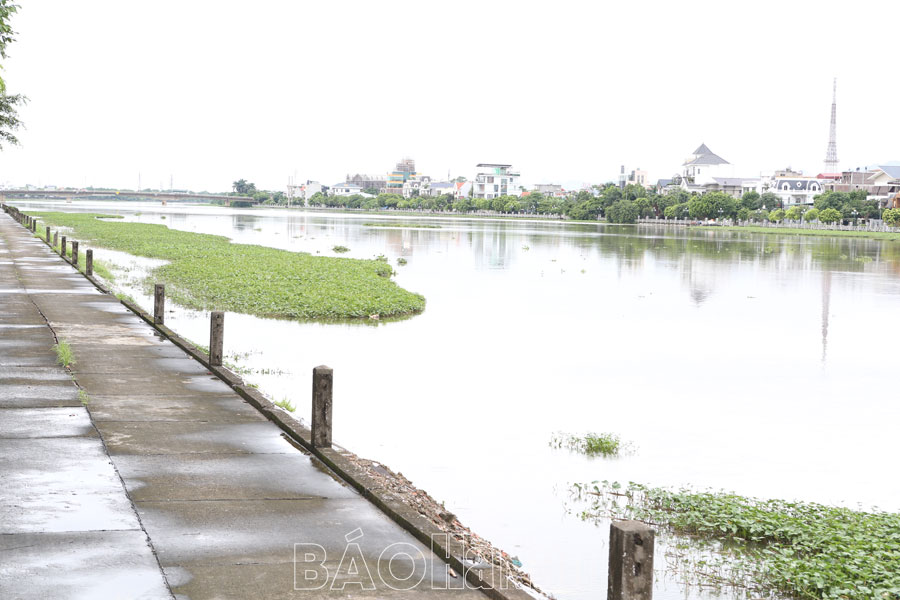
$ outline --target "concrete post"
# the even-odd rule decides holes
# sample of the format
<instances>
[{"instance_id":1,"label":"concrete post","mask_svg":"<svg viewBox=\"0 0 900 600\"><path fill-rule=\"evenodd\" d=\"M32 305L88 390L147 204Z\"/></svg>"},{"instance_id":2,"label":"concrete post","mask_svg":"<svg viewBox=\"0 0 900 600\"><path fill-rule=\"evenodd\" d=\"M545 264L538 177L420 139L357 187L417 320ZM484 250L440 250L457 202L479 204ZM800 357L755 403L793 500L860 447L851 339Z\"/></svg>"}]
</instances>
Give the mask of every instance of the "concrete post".
<instances>
[{"instance_id":1,"label":"concrete post","mask_svg":"<svg viewBox=\"0 0 900 600\"><path fill-rule=\"evenodd\" d=\"M93 276L93 249L86 249L85 270L85 274L88 276Z\"/></svg>"},{"instance_id":2,"label":"concrete post","mask_svg":"<svg viewBox=\"0 0 900 600\"><path fill-rule=\"evenodd\" d=\"M71 242L72 252L72 264L77 267L78 263L79 246L79 242L74 240Z\"/></svg>"},{"instance_id":3,"label":"concrete post","mask_svg":"<svg viewBox=\"0 0 900 600\"><path fill-rule=\"evenodd\" d=\"M46 240L48 244L51 242L51 230L49 226L47 226L46 229Z\"/></svg>"},{"instance_id":4,"label":"concrete post","mask_svg":"<svg viewBox=\"0 0 900 600\"><path fill-rule=\"evenodd\" d=\"M653 583L654 531L646 524L636 521L613 521L610 526L610 539L608 585L608 600L652 600Z\"/></svg>"},{"instance_id":5,"label":"concrete post","mask_svg":"<svg viewBox=\"0 0 900 600\"><path fill-rule=\"evenodd\" d=\"M61 240L61 246L60 244L61 251L60 253L63 258L67 257L66 256L67 250L67 237L62 235Z\"/></svg>"},{"instance_id":6,"label":"concrete post","mask_svg":"<svg viewBox=\"0 0 900 600\"><path fill-rule=\"evenodd\" d=\"M224 313L216 311L211 313L210 328L209 361L211 366L221 366L223 357L224 318Z\"/></svg>"},{"instance_id":7,"label":"concrete post","mask_svg":"<svg viewBox=\"0 0 900 600\"><path fill-rule=\"evenodd\" d=\"M31 227L32 233L36 233L37 221L34 219L32 219L31 223Z\"/></svg>"},{"instance_id":8,"label":"concrete post","mask_svg":"<svg viewBox=\"0 0 900 600\"><path fill-rule=\"evenodd\" d=\"M154 324L164 324L165 298L165 288L164 284L155 284L154 289ZM212 351L212 346L209 347Z\"/></svg>"},{"instance_id":9,"label":"concrete post","mask_svg":"<svg viewBox=\"0 0 900 600\"><path fill-rule=\"evenodd\" d=\"M56 232L54 232L53 241L53 246L56 247L59 243L59 235L58 231Z\"/></svg>"},{"instance_id":10,"label":"concrete post","mask_svg":"<svg viewBox=\"0 0 900 600\"><path fill-rule=\"evenodd\" d=\"M313 372L311 432L313 447L332 447L332 407L333 369L323 365L314 368Z\"/></svg>"}]
</instances>

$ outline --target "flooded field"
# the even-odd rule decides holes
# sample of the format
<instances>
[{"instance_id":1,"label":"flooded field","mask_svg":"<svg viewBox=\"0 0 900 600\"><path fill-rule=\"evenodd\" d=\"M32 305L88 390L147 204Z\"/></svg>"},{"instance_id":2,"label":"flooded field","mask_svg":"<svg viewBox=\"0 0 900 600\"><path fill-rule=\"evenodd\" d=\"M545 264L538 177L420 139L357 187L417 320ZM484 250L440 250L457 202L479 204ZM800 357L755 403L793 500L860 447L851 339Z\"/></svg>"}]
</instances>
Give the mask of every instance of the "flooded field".
<instances>
[{"instance_id":1,"label":"flooded field","mask_svg":"<svg viewBox=\"0 0 900 600\"><path fill-rule=\"evenodd\" d=\"M72 210L121 214L128 220L227 236L238 244L255 244L334 257L334 246L350 248L343 256L359 258L387 257L402 288L425 295L425 313L395 322L309 323L226 314L225 347L247 378L275 400L290 399L302 419L309 415L311 368L322 363L335 369L334 437L340 445L397 469L446 505L464 523L518 558L544 590L563 600L584 600L605 596L608 531L572 515L571 483L604 480L663 486L723 489L747 495L900 511L900 478L893 476L900 453L896 432L899 415L894 358L900 325L900 243L851 238L799 237L645 226L633 227L536 221L400 217L120 203L15 202L23 210ZM550 446L554 433L615 432L634 449L619 458L589 458ZM157 262L97 248L94 259L112 263L123 291L149 309L153 304L139 280ZM187 338L206 345L209 315L171 305L166 324ZM707 597L670 576L659 578L658 598Z\"/></svg>"}]
</instances>

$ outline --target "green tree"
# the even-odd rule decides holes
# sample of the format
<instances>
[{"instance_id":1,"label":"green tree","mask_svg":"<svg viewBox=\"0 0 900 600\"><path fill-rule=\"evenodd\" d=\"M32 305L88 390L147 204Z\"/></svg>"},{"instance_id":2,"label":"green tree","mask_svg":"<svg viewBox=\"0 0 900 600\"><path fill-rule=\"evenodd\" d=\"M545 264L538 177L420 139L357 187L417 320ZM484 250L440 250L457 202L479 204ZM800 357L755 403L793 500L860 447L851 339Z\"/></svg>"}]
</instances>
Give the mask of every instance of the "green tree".
<instances>
[{"instance_id":1,"label":"green tree","mask_svg":"<svg viewBox=\"0 0 900 600\"><path fill-rule=\"evenodd\" d=\"M819 220L824 223L829 224L839 221L842 217L841 213L837 209L833 208L827 208L820 211Z\"/></svg>"},{"instance_id":2,"label":"green tree","mask_svg":"<svg viewBox=\"0 0 900 600\"><path fill-rule=\"evenodd\" d=\"M772 192L766 192L760 196L760 207L770 210L782 207L782 202L781 198Z\"/></svg>"},{"instance_id":3,"label":"green tree","mask_svg":"<svg viewBox=\"0 0 900 600\"><path fill-rule=\"evenodd\" d=\"M240 179L232 183L233 191L237 194L243 196L250 196L254 195L257 191L255 184L249 183L244 179Z\"/></svg>"},{"instance_id":4,"label":"green tree","mask_svg":"<svg viewBox=\"0 0 900 600\"><path fill-rule=\"evenodd\" d=\"M772 222L779 222L785 218L785 211L780 208L769 212L768 216L768 220Z\"/></svg>"},{"instance_id":5,"label":"green tree","mask_svg":"<svg viewBox=\"0 0 900 600\"><path fill-rule=\"evenodd\" d=\"M842 192L828 191L815 197L814 202L814 207L820 211L820 212L826 209L834 209L839 211L844 205L848 203L849 199L848 195Z\"/></svg>"},{"instance_id":6,"label":"green tree","mask_svg":"<svg viewBox=\"0 0 900 600\"><path fill-rule=\"evenodd\" d=\"M895 209L885 209L882 215L882 218L886 224L892 227L900 226L900 207Z\"/></svg>"},{"instance_id":7,"label":"green tree","mask_svg":"<svg viewBox=\"0 0 900 600\"><path fill-rule=\"evenodd\" d=\"M819 210L815 208L808 209L803 215L803 220L806 222L811 222L815 221L819 219Z\"/></svg>"},{"instance_id":8,"label":"green tree","mask_svg":"<svg viewBox=\"0 0 900 600\"><path fill-rule=\"evenodd\" d=\"M803 213L801 207L795 205L791 207L785 212L784 217L785 219L793 221L797 221L801 220Z\"/></svg>"},{"instance_id":9,"label":"green tree","mask_svg":"<svg viewBox=\"0 0 900 600\"><path fill-rule=\"evenodd\" d=\"M373 187L369 187L362 190L363 193L373 195L371 196L376 196L380 193L379 192L378 188Z\"/></svg>"},{"instance_id":10,"label":"green tree","mask_svg":"<svg viewBox=\"0 0 900 600\"><path fill-rule=\"evenodd\" d=\"M743 207L738 210L736 217L739 221L745 221L749 220L751 212L747 207Z\"/></svg>"},{"instance_id":11,"label":"green tree","mask_svg":"<svg viewBox=\"0 0 900 600\"><path fill-rule=\"evenodd\" d=\"M628 200L620 200L608 208L606 212L607 221L611 223L632 224L636 222L639 214L639 210L635 203Z\"/></svg>"},{"instance_id":12,"label":"green tree","mask_svg":"<svg viewBox=\"0 0 900 600\"><path fill-rule=\"evenodd\" d=\"M0 76L0 149L4 142L11 145L18 145L19 141L14 132L18 130L22 124L18 116L18 107L26 103L28 99L20 94L8 94L5 80ZM14 41L15 34L10 25L10 19L17 11L19 6L9 0L0 0L0 58L6 59L6 47Z\"/></svg>"},{"instance_id":13,"label":"green tree","mask_svg":"<svg viewBox=\"0 0 900 600\"><path fill-rule=\"evenodd\" d=\"M761 197L758 192L752 190L743 194L740 201L741 206L749 210L750 211L759 209L762 205Z\"/></svg>"}]
</instances>

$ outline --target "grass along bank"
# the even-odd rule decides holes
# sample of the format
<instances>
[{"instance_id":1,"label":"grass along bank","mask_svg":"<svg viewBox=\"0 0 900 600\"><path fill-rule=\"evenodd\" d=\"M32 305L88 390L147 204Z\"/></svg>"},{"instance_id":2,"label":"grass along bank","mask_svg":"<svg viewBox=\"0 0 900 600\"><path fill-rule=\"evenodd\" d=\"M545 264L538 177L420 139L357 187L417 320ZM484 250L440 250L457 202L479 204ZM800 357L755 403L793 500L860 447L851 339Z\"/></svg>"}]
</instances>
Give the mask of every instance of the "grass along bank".
<instances>
[{"instance_id":1,"label":"grass along bank","mask_svg":"<svg viewBox=\"0 0 900 600\"><path fill-rule=\"evenodd\" d=\"M625 487L604 481L574 487L575 496L589 504L580 514L586 521L607 518L629 518L644 521L693 541L699 552L689 559L685 543L667 543L668 547L676 549L674 568L687 575L687 579L704 586L747 589L756 595L777 593L799 598L840 600L900 600L900 514L855 510L811 503L755 499L728 493L700 492L648 487L632 483ZM716 545L703 547L704 542Z\"/></svg>"},{"instance_id":2,"label":"grass along bank","mask_svg":"<svg viewBox=\"0 0 900 600\"><path fill-rule=\"evenodd\" d=\"M888 232L862 231L831 230L823 229L808 229L777 227L747 226L690 226L695 229L712 230L736 231L752 233L777 234L786 235L831 236L871 238L892 241L896 241L900 240L900 233Z\"/></svg>"},{"instance_id":3,"label":"grass along bank","mask_svg":"<svg viewBox=\"0 0 900 600\"><path fill-rule=\"evenodd\" d=\"M425 297L403 289L390 280L393 269L384 261L317 256L253 245L233 244L227 237L174 230L163 225L121 222L103 219L104 215L48 212L32 214L51 226L72 228L76 239L90 241L93 245L144 257L166 260L170 262L153 270L145 283L165 283L167 296L182 305L201 310L225 310L267 317L309 319L365 318L374 315L393 317L415 314L425 308Z\"/></svg>"}]
</instances>

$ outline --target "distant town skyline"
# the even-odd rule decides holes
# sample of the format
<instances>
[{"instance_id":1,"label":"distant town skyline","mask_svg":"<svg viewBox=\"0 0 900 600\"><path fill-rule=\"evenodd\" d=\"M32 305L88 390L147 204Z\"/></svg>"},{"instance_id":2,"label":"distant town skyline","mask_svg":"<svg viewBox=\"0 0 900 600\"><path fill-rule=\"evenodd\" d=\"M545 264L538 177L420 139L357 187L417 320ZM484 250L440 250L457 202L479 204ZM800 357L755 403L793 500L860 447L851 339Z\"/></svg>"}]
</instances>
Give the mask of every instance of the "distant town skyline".
<instances>
[{"instance_id":1,"label":"distant town skyline","mask_svg":"<svg viewBox=\"0 0 900 600\"><path fill-rule=\"evenodd\" d=\"M334 185L349 173L384 174L403 156L415 158L419 171L440 178L474 175L479 162L513 163L525 186L552 182L569 188L617 180L620 167L645 170L652 181L673 176L693 149L704 143L732 163L739 177L791 167L812 175L822 172L829 131L833 78L838 78L837 144L842 170L900 161L900 124L894 117L900 82L879 75L879 61L893 55L889 35L871 35L865 45L842 43L827 35L834 20L826 9L765 1L735 4L650 2L647 6L591 6L563 0L548 11L517 4L459 2L447 7L403 2L303 5L263 2L251 7L235 2L156 2L152 7L104 0L84 5L49 0L24 4L12 23L18 39L10 47L4 75L11 92L27 94L31 102L22 109L21 147L0 151L0 182L13 184L134 187L166 188L223 191L241 177L264 189L285 189L289 177ZM900 14L897 3L861 1L852 10L894 21ZM391 35L373 33L389 21ZM493 86L478 85L489 73Z\"/></svg>"}]
</instances>

